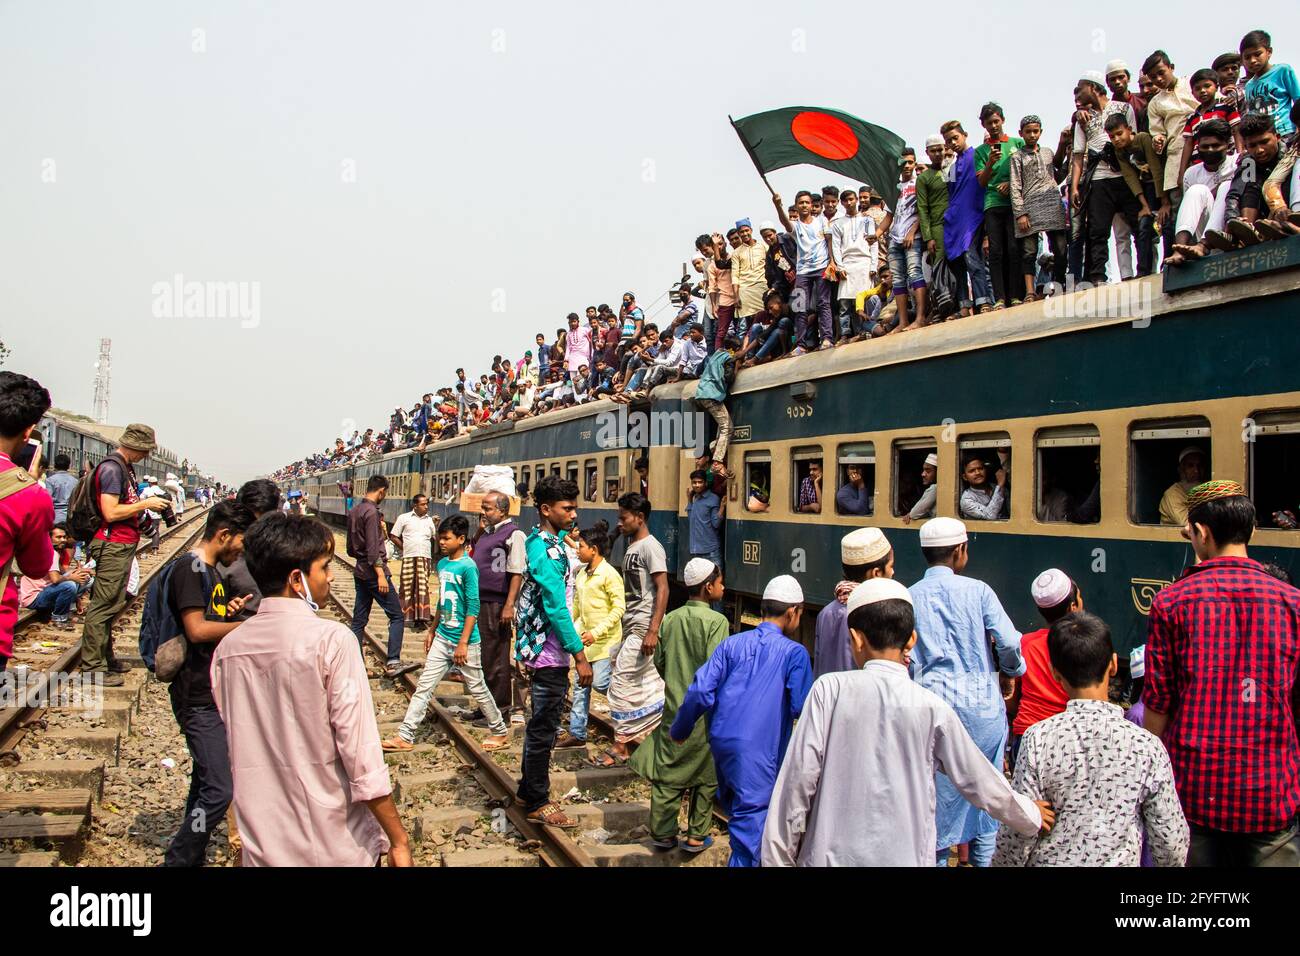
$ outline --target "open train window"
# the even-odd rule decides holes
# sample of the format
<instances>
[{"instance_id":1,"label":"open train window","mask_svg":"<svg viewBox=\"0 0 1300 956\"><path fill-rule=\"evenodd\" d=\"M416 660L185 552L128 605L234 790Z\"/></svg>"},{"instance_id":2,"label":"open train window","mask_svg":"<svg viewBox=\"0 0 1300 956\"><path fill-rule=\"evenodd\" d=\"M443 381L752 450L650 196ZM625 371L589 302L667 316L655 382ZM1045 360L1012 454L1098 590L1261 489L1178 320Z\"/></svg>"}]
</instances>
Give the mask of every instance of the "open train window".
<instances>
[{"instance_id":1,"label":"open train window","mask_svg":"<svg viewBox=\"0 0 1300 956\"><path fill-rule=\"evenodd\" d=\"M557 462L550 465L550 475L554 477L561 477L561 464ZM575 472L575 479L576 477L576 470Z\"/></svg>"},{"instance_id":2,"label":"open train window","mask_svg":"<svg viewBox=\"0 0 1300 956\"><path fill-rule=\"evenodd\" d=\"M960 436L958 444L960 475L958 495L958 517L963 520L1002 520L1010 517L1011 475L1011 439L1005 431ZM1004 481L999 485L998 473L1003 473Z\"/></svg>"},{"instance_id":3,"label":"open train window","mask_svg":"<svg viewBox=\"0 0 1300 956\"><path fill-rule=\"evenodd\" d=\"M791 457L791 510L795 513L821 514L823 506L824 496L823 455L821 446L794 447Z\"/></svg>"},{"instance_id":4,"label":"open train window","mask_svg":"<svg viewBox=\"0 0 1300 956\"><path fill-rule=\"evenodd\" d=\"M1095 523L1100 520L1100 437L1098 429L1091 425L1076 425L1041 430L1036 437L1036 482L1035 505L1037 520L1043 522Z\"/></svg>"},{"instance_id":5,"label":"open train window","mask_svg":"<svg viewBox=\"0 0 1300 956\"><path fill-rule=\"evenodd\" d=\"M531 469L529 466L523 466L520 473L520 478L516 485L516 491L518 496L522 499L526 499L530 491Z\"/></svg>"},{"instance_id":6,"label":"open train window","mask_svg":"<svg viewBox=\"0 0 1300 956\"><path fill-rule=\"evenodd\" d=\"M584 462L583 473L583 494L586 501L593 502L597 500L598 489L598 472L596 459L589 459Z\"/></svg>"},{"instance_id":7,"label":"open train window","mask_svg":"<svg viewBox=\"0 0 1300 956\"><path fill-rule=\"evenodd\" d=\"M934 516L937 486L937 444L930 438L895 440L892 445L892 482L891 497L893 513L897 518L911 514L916 519L925 519Z\"/></svg>"},{"instance_id":8,"label":"open train window","mask_svg":"<svg viewBox=\"0 0 1300 956\"><path fill-rule=\"evenodd\" d=\"M612 455L606 457L604 461L604 501L608 503L615 503L619 495L620 484L618 458Z\"/></svg>"},{"instance_id":9,"label":"open train window","mask_svg":"<svg viewBox=\"0 0 1300 956\"><path fill-rule=\"evenodd\" d=\"M771 496L772 458L770 452L745 452L744 462L746 489L747 488L745 510L752 512L766 512L770 510Z\"/></svg>"},{"instance_id":10,"label":"open train window","mask_svg":"<svg viewBox=\"0 0 1300 956\"><path fill-rule=\"evenodd\" d=\"M1133 423L1130 430L1130 460L1129 505L1131 520L1136 524L1182 526L1186 517L1186 493L1194 485L1211 478L1211 434L1208 420L1201 416L1174 419L1152 420Z\"/></svg>"},{"instance_id":11,"label":"open train window","mask_svg":"<svg viewBox=\"0 0 1300 956\"><path fill-rule=\"evenodd\" d=\"M1293 530L1300 526L1300 408L1292 410L1256 413L1247 424L1249 443L1249 465L1248 472L1249 492L1256 509L1258 525L1263 528L1277 528Z\"/></svg>"},{"instance_id":12,"label":"open train window","mask_svg":"<svg viewBox=\"0 0 1300 956\"><path fill-rule=\"evenodd\" d=\"M578 485L579 473L579 465L577 461L568 461L565 466L565 479ZM578 492L581 494L581 487Z\"/></svg>"},{"instance_id":13,"label":"open train window","mask_svg":"<svg viewBox=\"0 0 1300 956\"><path fill-rule=\"evenodd\" d=\"M853 516L866 516L874 513L875 476L875 451L873 442L860 442L840 445L838 453L838 469L835 498L837 514Z\"/></svg>"}]
</instances>

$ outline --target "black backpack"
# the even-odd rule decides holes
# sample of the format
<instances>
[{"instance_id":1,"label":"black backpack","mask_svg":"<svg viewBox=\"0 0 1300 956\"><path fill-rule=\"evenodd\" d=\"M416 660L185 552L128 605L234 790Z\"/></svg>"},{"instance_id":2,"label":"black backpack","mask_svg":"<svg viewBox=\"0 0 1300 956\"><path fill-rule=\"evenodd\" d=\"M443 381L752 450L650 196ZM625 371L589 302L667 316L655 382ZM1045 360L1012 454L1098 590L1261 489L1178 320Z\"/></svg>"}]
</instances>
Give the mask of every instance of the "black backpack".
<instances>
[{"instance_id":1,"label":"black backpack","mask_svg":"<svg viewBox=\"0 0 1300 956\"><path fill-rule=\"evenodd\" d=\"M66 522L69 534L76 542L87 543L92 540L104 521L99 505L99 493L98 470L112 459L123 471L124 481L133 481L131 470L122 458L114 453L101 462L89 473L81 478L73 490L69 500Z\"/></svg>"}]
</instances>

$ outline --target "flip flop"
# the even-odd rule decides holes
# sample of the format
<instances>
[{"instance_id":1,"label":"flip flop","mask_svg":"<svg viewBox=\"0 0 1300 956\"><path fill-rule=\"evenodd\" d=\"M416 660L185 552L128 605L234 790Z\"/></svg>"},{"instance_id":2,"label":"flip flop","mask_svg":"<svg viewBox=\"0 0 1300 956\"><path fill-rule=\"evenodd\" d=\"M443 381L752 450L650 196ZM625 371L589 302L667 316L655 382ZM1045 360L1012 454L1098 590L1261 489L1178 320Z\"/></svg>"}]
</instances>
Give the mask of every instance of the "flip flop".
<instances>
[{"instance_id":1,"label":"flip flop","mask_svg":"<svg viewBox=\"0 0 1300 956\"><path fill-rule=\"evenodd\" d=\"M1245 245L1252 245L1259 244L1262 240L1255 226L1241 218L1235 218L1227 223L1227 231L1235 238Z\"/></svg>"},{"instance_id":2,"label":"flip flop","mask_svg":"<svg viewBox=\"0 0 1300 956\"><path fill-rule=\"evenodd\" d=\"M492 737L486 738L481 745L484 751L491 752L507 749L510 744L509 735L501 735L500 742L494 742Z\"/></svg>"},{"instance_id":3,"label":"flip flop","mask_svg":"<svg viewBox=\"0 0 1300 956\"><path fill-rule=\"evenodd\" d=\"M699 854L710 847L715 843L712 835L706 837L700 845L693 845L686 841L680 841L678 845L680 849L689 854Z\"/></svg>"},{"instance_id":4,"label":"flip flop","mask_svg":"<svg viewBox=\"0 0 1300 956\"><path fill-rule=\"evenodd\" d=\"M529 822L544 824L564 829L575 828L579 826L579 821L569 818L557 804L549 803L540 808L525 815Z\"/></svg>"},{"instance_id":5,"label":"flip flop","mask_svg":"<svg viewBox=\"0 0 1300 956\"><path fill-rule=\"evenodd\" d=\"M1229 251L1235 248L1237 244L1232 236L1220 230L1208 229L1203 235L1202 240L1202 244L1213 250L1222 251Z\"/></svg>"},{"instance_id":6,"label":"flip flop","mask_svg":"<svg viewBox=\"0 0 1300 956\"><path fill-rule=\"evenodd\" d=\"M381 749L385 752L389 753L400 752L408 752L414 750L414 744L399 737L394 737L381 741Z\"/></svg>"},{"instance_id":7,"label":"flip flop","mask_svg":"<svg viewBox=\"0 0 1300 956\"><path fill-rule=\"evenodd\" d=\"M651 839L650 844L656 851L667 852L679 847L679 842L677 838L673 837L665 840Z\"/></svg>"},{"instance_id":8,"label":"flip flop","mask_svg":"<svg viewBox=\"0 0 1300 956\"><path fill-rule=\"evenodd\" d=\"M1290 237L1295 234L1296 228L1288 223L1284 226L1272 220L1265 219L1257 222L1255 227L1259 235L1265 240L1277 240Z\"/></svg>"},{"instance_id":9,"label":"flip flop","mask_svg":"<svg viewBox=\"0 0 1300 956\"><path fill-rule=\"evenodd\" d=\"M616 753L611 749L606 749L599 757L586 761L589 765L597 769L613 769L622 766L627 763L628 757L622 756ZM604 762L604 758L609 758L609 763Z\"/></svg>"}]
</instances>

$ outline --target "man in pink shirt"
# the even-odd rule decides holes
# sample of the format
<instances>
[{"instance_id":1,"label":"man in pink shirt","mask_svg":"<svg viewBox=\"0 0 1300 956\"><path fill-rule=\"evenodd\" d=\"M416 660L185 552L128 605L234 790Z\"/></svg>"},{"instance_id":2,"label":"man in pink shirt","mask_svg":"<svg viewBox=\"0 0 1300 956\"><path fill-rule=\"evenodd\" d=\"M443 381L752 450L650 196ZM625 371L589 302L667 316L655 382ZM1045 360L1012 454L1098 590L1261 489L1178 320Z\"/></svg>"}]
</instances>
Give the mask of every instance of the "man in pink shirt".
<instances>
[{"instance_id":1,"label":"man in pink shirt","mask_svg":"<svg viewBox=\"0 0 1300 956\"><path fill-rule=\"evenodd\" d=\"M570 313L568 317L568 330L566 338L565 354L566 366L570 380L576 378L581 364L591 366L592 341L590 327L581 327L579 316L575 313Z\"/></svg>"},{"instance_id":2,"label":"man in pink shirt","mask_svg":"<svg viewBox=\"0 0 1300 956\"><path fill-rule=\"evenodd\" d=\"M366 669L355 636L345 625L317 617L316 612L329 595L334 537L322 523L308 517L275 512L260 518L244 536L244 559L263 596L255 617L239 625L216 646L211 671L213 694L225 725L234 784L234 802L246 866L375 866L386 853L391 866L411 866L409 843L392 797L392 787L381 746Z\"/></svg>"},{"instance_id":3,"label":"man in pink shirt","mask_svg":"<svg viewBox=\"0 0 1300 956\"><path fill-rule=\"evenodd\" d=\"M32 378L13 372L0 372L0 570L0 665L0 671L4 670L13 654L13 641L19 603L18 583L10 571L15 559L20 572L28 577L41 577L47 574L55 558L49 532L54 524L53 501L31 474L15 465L13 459L28 441L34 428L51 405L50 393Z\"/></svg>"}]
</instances>

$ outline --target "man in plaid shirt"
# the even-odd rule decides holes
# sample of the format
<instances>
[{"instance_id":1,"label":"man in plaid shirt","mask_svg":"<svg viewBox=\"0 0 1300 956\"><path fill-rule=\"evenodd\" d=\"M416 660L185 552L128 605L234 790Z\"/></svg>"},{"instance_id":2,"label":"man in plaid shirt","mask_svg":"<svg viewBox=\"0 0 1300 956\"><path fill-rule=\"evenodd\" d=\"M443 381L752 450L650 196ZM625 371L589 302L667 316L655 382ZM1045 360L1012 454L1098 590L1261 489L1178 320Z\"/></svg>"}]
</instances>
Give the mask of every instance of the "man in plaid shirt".
<instances>
[{"instance_id":1,"label":"man in plaid shirt","mask_svg":"<svg viewBox=\"0 0 1300 956\"><path fill-rule=\"evenodd\" d=\"M1255 508L1238 482L1215 480L1198 485L1189 492L1187 522L1184 531L1200 562L1156 596L1150 611L1144 695L1146 729L1163 738L1171 759L1176 787L1192 833L1188 866L1300 866L1300 841L1297 837L1297 810L1300 805L1300 750L1296 732L1295 697L1300 648L1300 592L1268 575L1260 564L1246 555L1255 522Z\"/></svg>"}]
</instances>

